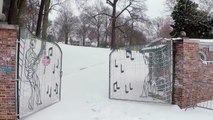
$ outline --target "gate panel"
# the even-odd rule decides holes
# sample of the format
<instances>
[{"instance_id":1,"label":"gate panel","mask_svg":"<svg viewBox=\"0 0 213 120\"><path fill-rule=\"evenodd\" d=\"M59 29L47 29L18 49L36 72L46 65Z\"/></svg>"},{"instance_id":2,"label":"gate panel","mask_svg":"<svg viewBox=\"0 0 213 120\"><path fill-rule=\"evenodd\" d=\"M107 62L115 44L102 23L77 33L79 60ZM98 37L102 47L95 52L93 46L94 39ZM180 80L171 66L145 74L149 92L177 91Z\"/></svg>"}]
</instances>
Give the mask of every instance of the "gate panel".
<instances>
[{"instance_id":1,"label":"gate panel","mask_svg":"<svg viewBox=\"0 0 213 120\"><path fill-rule=\"evenodd\" d=\"M193 81L192 84L190 94L190 99L189 97L190 102L190 106L193 107L198 107L206 109L213 110L213 84L212 82L200 81Z\"/></svg>"},{"instance_id":2,"label":"gate panel","mask_svg":"<svg viewBox=\"0 0 213 120\"><path fill-rule=\"evenodd\" d=\"M60 48L57 44L54 43L41 41L40 39L34 37L26 30L21 30L20 36L19 59L19 83L18 87L19 97L19 114L20 118L23 118L42 109L55 103L59 101L60 101L61 91L61 86L62 56L62 52Z\"/></svg>"},{"instance_id":3,"label":"gate panel","mask_svg":"<svg viewBox=\"0 0 213 120\"><path fill-rule=\"evenodd\" d=\"M172 82L171 78L172 78L171 74L172 70L171 65L171 45L166 43L162 44L156 45L144 48L139 51L136 51L128 49L127 50L121 49L112 51L110 55L110 87L109 96L111 99L126 100L135 101L154 102L167 103L171 103L172 93Z\"/></svg>"}]
</instances>

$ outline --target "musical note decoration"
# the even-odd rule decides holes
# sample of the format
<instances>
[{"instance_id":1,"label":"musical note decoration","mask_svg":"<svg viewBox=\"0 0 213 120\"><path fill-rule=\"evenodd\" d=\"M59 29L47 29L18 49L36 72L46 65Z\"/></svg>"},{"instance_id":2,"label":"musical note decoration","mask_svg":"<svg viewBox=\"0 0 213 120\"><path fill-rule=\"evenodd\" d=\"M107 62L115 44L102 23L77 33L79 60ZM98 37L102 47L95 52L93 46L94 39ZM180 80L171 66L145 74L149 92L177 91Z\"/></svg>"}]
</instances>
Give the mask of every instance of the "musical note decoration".
<instances>
[{"instance_id":1,"label":"musical note decoration","mask_svg":"<svg viewBox=\"0 0 213 120\"><path fill-rule=\"evenodd\" d=\"M48 85L46 94L49 94L49 85Z\"/></svg>"},{"instance_id":2,"label":"musical note decoration","mask_svg":"<svg viewBox=\"0 0 213 120\"><path fill-rule=\"evenodd\" d=\"M129 83L129 86L130 90L133 90L131 83Z\"/></svg>"},{"instance_id":3,"label":"musical note decoration","mask_svg":"<svg viewBox=\"0 0 213 120\"><path fill-rule=\"evenodd\" d=\"M126 58L127 58L131 57L129 55L131 54L131 50L128 50L127 48L126 53Z\"/></svg>"},{"instance_id":4,"label":"musical note decoration","mask_svg":"<svg viewBox=\"0 0 213 120\"><path fill-rule=\"evenodd\" d=\"M53 47L50 47L48 51L48 56L52 56L53 54Z\"/></svg>"},{"instance_id":5,"label":"musical note decoration","mask_svg":"<svg viewBox=\"0 0 213 120\"><path fill-rule=\"evenodd\" d=\"M124 71L122 67L122 63L121 65L121 73L124 73Z\"/></svg>"},{"instance_id":6,"label":"musical note decoration","mask_svg":"<svg viewBox=\"0 0 213 120\"><path fill-rule=\"evenodd\" d=\"M115 65L116 69L118 66L116 62L116 59L115 61Z\"/></svg>"},{"instance_id":7,"label":"musical note decoration","mask_svg":"<svg viewBox=\"0 0 213 120\"><path fill-rule=\"evenodd\" d=\"M134 59L131 53L131 58L132 62Z\"/></svg>"},{"instance_id":8,"label":"musical note decoration","mask_svg":"<svg viewBox=\"0 0 213 120\"><path fill-rule=\"evenodd\" d=\"M118 86L118 82L116 81L117 82L113 83L113 91L116 92L117 92L118 89L119 91L120 87Z\"/></svg>"},{"instance_id":9,"label":"musical note decoration","mask_svg":"<svg viewBox=\"0 0 213 120\"><path fill-rule=\"evenodd\" d=\"M129 92L127 89L127 85L125 85L125 93L128 94Z\"/></svg>"},{"instance_id":10,"label":"musical note decoration","mask_svg":"<svg viewBox=\"0 0 213 120\"><path fill-rule=\"evenodd\" d=\"M127 49L126 52L126 58L130 58L133 62L134 59L132 53L132 51Z\"/></svg>"},{"instance_id":11,"label":"musical note decoration","mask_svg":"<svg viewBox=\"0 0 213 120\"><path fill-rule=\"evenodd\" d=\"M58 84L56 82L54 91L57 95L58 93Z\"/></svg>"},{"instance_id":12,"label":"musical note decoration","mask_svg":"<svg viewBox=\"0 0 213 120\"><path fill-rule=\"evenodd\" d=\"M55 65L54 63L53 74L55 74Z\"/></svg>"},{"instance_id":13,"label":"musical note decoration","mask_svg":"<svg viewBox=\"0 0 213 120\"><path fill-rule=\"evenodd\" d=\"M131 90L133 90L133 88L131 84L132 83L129 83L129 90L128 91L127 85L125 85L125 93L128 94L129 92L130 89Z\"/></svg>"},{"instance_id":14,"label":"musical note decoration","mask_svg":"<svg viewBox=\"0 0 213 120\"><path fill-rule=\"evenodd\" d=\"M51 99L52 93L52 89L51 86L50 88L48 84L46 95L47 93L48 95Z\"/></svg>"},{"instance_id":15,"label":"musical note decoration","mask_svg":"<svg viewBox=\"0 0 213 120\"><path fill-rule=\"evenodd\" d=\"M57 59L57 63L56 67L58 70L59 66L59 59Z\"/></svg>"},{"instance_id":16,"label":"musical note decoration","mask_svg":"<svg viewBox=\"0 0 213 120\"><path fill-rule=\"evenodd\" d=\"M51 99L52 95L52 87L50 87L50 91L49 96Z\"/></svg>"}]
</instances>

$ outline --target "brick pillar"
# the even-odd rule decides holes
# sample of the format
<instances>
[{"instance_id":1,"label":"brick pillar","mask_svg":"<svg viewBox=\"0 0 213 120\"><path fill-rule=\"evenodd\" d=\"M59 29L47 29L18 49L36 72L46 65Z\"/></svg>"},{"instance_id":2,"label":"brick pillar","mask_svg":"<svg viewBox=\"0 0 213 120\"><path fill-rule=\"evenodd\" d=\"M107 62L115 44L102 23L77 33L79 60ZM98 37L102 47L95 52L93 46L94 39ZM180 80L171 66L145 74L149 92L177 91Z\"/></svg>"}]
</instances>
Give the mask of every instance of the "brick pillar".
<instances>
[{"instance_id":1,"label":"brick pillar","mask_svg":"<svg viewBox=\"0 0 213 120\"><path fill-rule=\"evenodd\" d=\"M192 81L196 81L199 80L199 66L200 62L199 57L199 43L192 41L190 41L186 39L185 41L184 39L183 48L184 57L183 72L184 77L183 80L183 87L182 98L182 102L180 106L181 108L185 108L189 106L190 106L191 102L192 102L192 98L191 97L195 96L191 93L193 92L192 89L194 89L192 85Z\"/></svg>"},{"instance_id":2,"label":"brick pillar","mask_svg":"<svg viewBox=\"0 0 213 120\"><path fill-rule=\"evenodd\" d=\"M0 120L16 120L16 55L17 27L12 25L2 24L0 22Z\"/></svg>"},{"instance_id":3,"label":"brick pillar","mask_svg":"<svg viewBox=\"0 0 213 120\"><path fill-rule=\"evenodd\" d=\"M190 101L193 94L192 93L192 81L196 81L200 79L199 77L200 75L199 70L200 62L198 54L199 52L199 43L198 43L194 41L190 41L189 39L185 39L181 41L177 41L174 45L175 46L174 57L174 88L173 103L177 104L178 105L182 108L185 108L189 106L191 101Z\"/></svg>"}]
</instances>

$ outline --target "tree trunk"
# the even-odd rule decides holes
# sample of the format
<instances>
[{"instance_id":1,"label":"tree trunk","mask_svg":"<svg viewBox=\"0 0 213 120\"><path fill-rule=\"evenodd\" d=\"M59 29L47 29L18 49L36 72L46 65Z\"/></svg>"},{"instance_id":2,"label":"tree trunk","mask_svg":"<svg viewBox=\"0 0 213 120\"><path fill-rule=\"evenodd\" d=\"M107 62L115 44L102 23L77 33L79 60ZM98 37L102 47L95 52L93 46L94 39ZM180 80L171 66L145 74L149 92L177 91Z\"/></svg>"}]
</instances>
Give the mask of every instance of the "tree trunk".
<instances>
[{"instance_id":1,"label":"tree trunk","mask_svg":"<svg viewBox=\"0 0 213 120\"><path fill-rule=\"evenodd\" d=\"M107 44L108 40L107 42L108 38L108 21L106 16L106 18L105 31L105 41Z\"/></svg>"},{"instance_id":2,"label":"tree trunk","mask_svg":"<svg viewBox=\"0 0 213 120\"><path fill-rule=\"evenodd\" d=\"M98 26L97 33L98 33L97 38L97 47L100 47L100 26Z\"/></svg>"},{"instance_id":3,"label":"tree trunk","mask_svg":"<svg viewBox=\"0 0 213 120\"><path fill-rule=\"evenodd\" d=\"M132 21L131 27L131 31L129 43L129 46L133 46L132 45L133 40L132 42L133 35L133 33L134 25L133 27L134 23Z\"/></svg>"},{"instance_id":4,"label":"tree trunk","mask_svg":"<svg viewBox=\"0 0 213 120\"><path fill-rule=\"evenodd\" d=\"M65 44L68 44L68 32L66 32L65 35Z\"/></svg>"},{"instance_id":5,"label":"tree trunk","mask_svg":"<svg viewBox=\"0 0 213 120\"><path fill-rule=\"evenodd\" d=\"M87 31L87 27L85 23L83 26L83 32L82 37L83 35L82 43L83 41L82 45L85 46L85 42Z\"/></svg>"},{"instance_id":6,"label":"tree trunk","mask_svg":"<svg viewBox=\"0 0 213 120\"><path fill-rule=\"evenodd\" d=\"M115 49L116 47L115 42L115 38L116 34L115 33L116 19L116 1L114 0L113 6L112 19L112 29L111 33L112 31L111 36L111 49Z\"/></svg>"},{"instance_id":7,"label":"tree trunk","mask_svg":"<svg viewBox=\"0 0 213 120\"><path fill-rule=\"evenodd\" d=\"M10 5L8 17L8 24L18 24L17 17L17 12L18 14L17 8L17 4L18 0L11 0Z\"/></svg>"},{"instance_id":8,"label":"tree trunk","mask_svg":"<svg viewBox=\"0 0 213 120\"><path fill-rule=\"evenodd\" d=\"M18 23L19 27L21 27L26 28L27 26L26 18L22 16L26 15L26 7L27 5L26 0L18 0L18 4L17 2L18 8L18 14L17 12Z\"/></svg>"},{"instance_id":9,"label":"tree trunk","mask_svg":"<svg viewBox=\"0 0 213 120\"><path fill-rule=\"evenodd\" d=\"M81 45L85 46L85 36L83 34L83 44Z\"/></svg>"},{"instance_id":10,"label":"tree trunk","mask_svg":"<svg viewBox=\"0 0 213 120\"><path fill-rule=\"evenodd\" d=\"M47 32L48 24L49 20L48 22L49 9L50 5L50 0L45 0L45 2L44 7L45 5L44 14L43 21L42 34L42 38L45 39L47 38Z\"/></svg>"},{"instance_id":11,"label":"tree trunk","mask_svg":"<svg viewBox=\"0 0 213 120\"><path fill-rule=\"evenodd\" d=\"M37 37L40 37L41 32L42 20L43 16L44 6L45 0L42 0L41 3L39 11L38 19L37 23L36 34Z\"/></svg>"}]
</instances>

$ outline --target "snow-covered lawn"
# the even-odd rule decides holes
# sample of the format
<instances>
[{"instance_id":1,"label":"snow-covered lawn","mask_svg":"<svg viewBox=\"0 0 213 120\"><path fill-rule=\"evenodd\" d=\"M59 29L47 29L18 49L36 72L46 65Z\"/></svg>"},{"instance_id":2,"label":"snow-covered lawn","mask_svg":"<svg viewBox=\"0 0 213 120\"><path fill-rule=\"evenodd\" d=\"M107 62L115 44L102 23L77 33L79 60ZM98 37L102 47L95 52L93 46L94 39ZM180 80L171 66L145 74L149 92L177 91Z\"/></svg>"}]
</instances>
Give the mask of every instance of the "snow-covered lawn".
<instances>
[{"instance_id":1,"label":"snow-covered lawn","mask_svg":"<svg viewBox=\"0 0 213 120\"><path fill-rule=\"evenodd\" d=\"M110 50L106 49L81 47L70 46L62 44L60 44L63 52L63 67L62 90L62 100L58 103L51 106L26 118L26 120L202 120L213 120L213 111L198 108L192 109L191 108L186 111L178 108L180 107L173 105L169 105L149 103L137 102L120 101L112 100L108 99L108 90L109 86L108 71L109 67L108 62Z\"/></svg>"}]
</instances>

